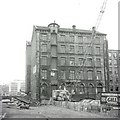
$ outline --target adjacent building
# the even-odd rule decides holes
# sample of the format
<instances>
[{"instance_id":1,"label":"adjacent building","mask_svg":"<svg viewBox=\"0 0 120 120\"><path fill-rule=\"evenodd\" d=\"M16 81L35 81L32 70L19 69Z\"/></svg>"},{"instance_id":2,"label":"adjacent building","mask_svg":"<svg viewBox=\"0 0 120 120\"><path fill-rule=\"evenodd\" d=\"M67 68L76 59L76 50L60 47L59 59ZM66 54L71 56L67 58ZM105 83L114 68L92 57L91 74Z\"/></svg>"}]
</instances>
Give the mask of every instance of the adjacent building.
<instances>
[{"instance_id":1,"label":"adjacent building","mask_svg":"<svg viewBox=\"0 0 120 120\"><path fill-rule=\"evenodd\" d=\"M17 95L18 91L18 83L16 82L11 82L10 85L10 95Z\"/></svg>"},{"instance_id":2,"label":"adjacent building","mask_svg":"<svg viewBox=\"0 0 120 120\"><path fill-rule=\"evenodd\" d=\"M102 91L108 91L108 76L109 78L108 71L108 43L106 39L106 34L101 33L97 32L93 28L92 32L91 30L86 30L76 29L76 26L74 25L70 28L60 28L60 26L56 23L52 23L47 26L48 27L40 26L33 26L33 31L31 43L31 82L30 80L31 85L30 89L32 98L35 99L39 100L44 97L50 97L51 95L52 90L57 89L65 89L69 90L70 93L83 94L86 96L92 97L96 98L96 95ZM96 34L93 33L96 32ZM29 82L26 83L29 84Z\"/></svg>"},{"instance_id":3,"label":"adjacent building","mask_svg":"<svg viewBox=\"0 0 120 120\"><path fill-rule=\"evenodd\" d=\"M20 85L20 91L25 92L25 82L21 82Z\"/></svg>"},{"instance_id":4,"label":"adjacent building","mask_svg":"<svg viewBox=\"0 0 120 120\"><path fill-rule=\"evenodd\" d=\"M109 50L109 91L112 92L120 92L120 50Z\"/></svg>"},{"instance_id":5,"label":"adjacent building","mask_svg":"<svg viewBox=\"0 0 120 120\"><path fill-rule=\"evenodd\" d=\"M2 96L8 96L9 94L9 85L8 84L4 84L3 86L2 84Z\"/></svg>"}]
</instances>

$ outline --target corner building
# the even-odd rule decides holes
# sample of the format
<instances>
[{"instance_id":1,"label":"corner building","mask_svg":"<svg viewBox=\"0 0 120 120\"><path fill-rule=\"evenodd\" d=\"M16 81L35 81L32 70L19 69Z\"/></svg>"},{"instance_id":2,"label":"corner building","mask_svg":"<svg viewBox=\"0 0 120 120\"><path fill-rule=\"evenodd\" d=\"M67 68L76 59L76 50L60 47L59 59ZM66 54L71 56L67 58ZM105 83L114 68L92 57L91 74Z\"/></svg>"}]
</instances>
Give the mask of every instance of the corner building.
<instances>
[{"instance_id":1,"label":"corner building","mask_svg":"<svg viewBox=\"0 0 120 120\"><path fill-rule=\"evenodd\" d=\"M108 61L107 63L108 55L108 43L106 39L106 34L101 33L97 32L95 37L92 41L92 31L88 30L84 30L76 29L76 25L73 25L71 29L65 28L60 28L60 26L56 23L52 23L47 26L48 27L37 26L33 26L33 31L31 43L31 98L39 100L43 98L48 98L52 95L52 90L57 89L65 89L69 90L70 93L79 94L83 94L90 97L96 98L96 95L102 91L107 91L108 89ZM91 45L92 42L92 47Z\"/></svg>"}]
</instances>

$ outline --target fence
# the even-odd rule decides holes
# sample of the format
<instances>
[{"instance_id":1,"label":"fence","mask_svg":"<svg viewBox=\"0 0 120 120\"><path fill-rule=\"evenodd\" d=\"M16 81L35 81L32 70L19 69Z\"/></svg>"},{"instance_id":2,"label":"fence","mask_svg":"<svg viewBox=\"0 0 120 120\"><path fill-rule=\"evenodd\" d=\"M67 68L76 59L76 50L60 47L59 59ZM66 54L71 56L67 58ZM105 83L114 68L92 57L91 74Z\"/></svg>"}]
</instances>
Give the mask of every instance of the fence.
<instances>
[{"instance_id":1,"label":"fence","mask_svg":"<svg viewBox=\"0 0 120 120\"><path fill-rule=\"evenodd\" d=\"M59 107L63 107L69 109L71 109L75 111L81 111L79 112L83 111L88 112L97 113L107 116L113 117L117 117L118 115L118 111L113 110L112 107L109 107L105 105L95 105L91 104L93 105L89 104L84 104L80 102L76 102L64 101L60 101L48 100L50 101L46 100L42 100L41 103L43 105L54 105Z\"/></svg>"}]
</instances>

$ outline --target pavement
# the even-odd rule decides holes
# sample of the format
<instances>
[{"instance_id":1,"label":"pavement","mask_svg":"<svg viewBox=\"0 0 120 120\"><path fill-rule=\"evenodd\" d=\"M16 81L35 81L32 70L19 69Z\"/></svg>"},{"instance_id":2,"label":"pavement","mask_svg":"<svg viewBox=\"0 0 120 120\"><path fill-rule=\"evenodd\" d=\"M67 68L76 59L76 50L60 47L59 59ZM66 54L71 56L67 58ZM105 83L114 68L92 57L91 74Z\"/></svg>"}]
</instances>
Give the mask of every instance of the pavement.
<instances>
[{"instance_id":1,"label":"pavement","mask_svg":"<svg viewBox=\"0 0 120 120\"><path fill-rule=\"evenodd\" d=\"M10 108L7 104L3 104L3 113L5 113L7 114L3 117L8 118L107 118L109 117L98 114L86 112L82 112L76 111L69 109L68 109L61 107L49 105L36 107L30 107L30 109L19 109L15 106L10 106Z\"/></svg>"}]
</instances>

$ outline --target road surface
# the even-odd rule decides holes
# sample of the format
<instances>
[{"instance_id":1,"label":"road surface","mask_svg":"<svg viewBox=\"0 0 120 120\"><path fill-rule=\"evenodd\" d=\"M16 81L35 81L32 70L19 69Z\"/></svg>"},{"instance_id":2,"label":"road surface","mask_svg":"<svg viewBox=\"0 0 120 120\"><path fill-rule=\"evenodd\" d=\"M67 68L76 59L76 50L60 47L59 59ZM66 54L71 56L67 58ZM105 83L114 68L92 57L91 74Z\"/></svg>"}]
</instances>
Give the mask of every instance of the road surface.
<instances>
[{"instance_id":1,"label":"road surface","mask_svg":"<svg viewBox=\"0 0 120 120\"><path fill-rule=\"evenodd\" d=\"M13 106L9 107L8 105L4 103L3 106L3 113L7 114L5 116L5 118L104 118L106 117L99 114L84 112L80 112L64 108L50 105L46 106L32 107L29 108L31 109L19 109L15 106Z\"/></svg>"}]
</instances>

